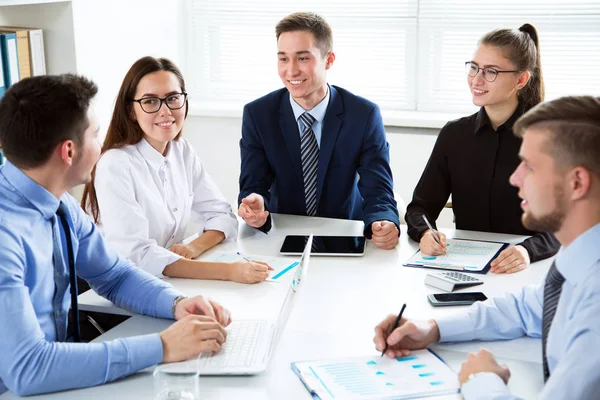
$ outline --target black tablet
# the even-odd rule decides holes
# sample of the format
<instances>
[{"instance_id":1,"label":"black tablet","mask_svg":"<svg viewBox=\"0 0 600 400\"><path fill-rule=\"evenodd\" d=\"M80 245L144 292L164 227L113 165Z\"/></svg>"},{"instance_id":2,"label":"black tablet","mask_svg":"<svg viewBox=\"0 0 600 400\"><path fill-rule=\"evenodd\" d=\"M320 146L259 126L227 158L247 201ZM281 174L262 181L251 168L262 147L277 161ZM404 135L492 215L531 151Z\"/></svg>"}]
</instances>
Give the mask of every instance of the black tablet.
<instances>
[{"instance_id":1,"label":"black tablet","mask_svg":"<svg viewBox=\"0 0 600 400\"><path fill-rule=\"evenodd\" d=\"M311 251L311 256L360 256L364 255L365 243L365 238L362 236L314 236ZM295 235L287 235L279 252L285 255L301 255L309 236Z\"/></svg>"}]
</instances>

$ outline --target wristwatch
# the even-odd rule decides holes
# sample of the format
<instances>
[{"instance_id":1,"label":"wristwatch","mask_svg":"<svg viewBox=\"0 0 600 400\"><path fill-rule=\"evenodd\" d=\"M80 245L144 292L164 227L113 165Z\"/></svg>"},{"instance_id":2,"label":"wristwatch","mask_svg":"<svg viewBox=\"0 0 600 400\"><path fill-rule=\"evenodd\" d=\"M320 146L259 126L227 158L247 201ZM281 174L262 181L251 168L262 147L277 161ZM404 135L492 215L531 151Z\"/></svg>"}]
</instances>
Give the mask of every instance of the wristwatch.
<instances>
[{"instance_id":1,"label":"wristwatch","mask_svg":"<svg viewBox=\"0 0 600 400\"><path fill-rule=\"evenodd\" d=\"M188 297L184 296L178 296L173 300L172 307L172 312L173 318L177 319L176 318L175 313L177 304L182 300Z\"/></svg>"}]
</instances>

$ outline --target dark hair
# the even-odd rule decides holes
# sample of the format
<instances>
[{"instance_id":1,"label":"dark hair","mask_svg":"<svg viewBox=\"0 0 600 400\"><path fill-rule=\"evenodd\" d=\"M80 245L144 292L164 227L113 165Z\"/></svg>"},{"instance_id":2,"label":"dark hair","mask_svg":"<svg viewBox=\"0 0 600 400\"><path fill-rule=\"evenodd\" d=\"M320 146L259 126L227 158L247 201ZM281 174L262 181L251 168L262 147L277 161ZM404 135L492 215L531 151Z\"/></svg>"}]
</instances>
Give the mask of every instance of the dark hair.
<instances>
[{"instance_id":1,"label":"dark hair","mask_svg":"<svg viewBox=\"0 0 600 400\"><path fill-rule=\"evenodd\" d=\"M120 148L140 142L144 138L144 133L138 122L133 119L133 100L140 80L145 76L153 72L164 71L171 72L177 77L182 91L186 90L182 73L173 62L165 58L157 58L146 56L136 61L126 74L118 93L111 121L101 150L101 154L111 149ZM99 221L99 212L97 198L94 185L95 179L95 167L93 168L91 181L85 185L80 206L90 213L96 223ZM173 140L178 140L182 133L181 130ZM185 117L188 113L188 106L186 102Z\"/></svg>"},{"instance_id":2,"label":"dark hair","mask_svg":"<svg viewBox=\"0 0 600 400\"><path fill-rule=\"evenodd\" d=\"M283 32L304 31L308 31L314 36L317 47L320 49L322 57L326 57L329 52L333 50L333 38L332 29L325 19L316 13L308 12L296 12L285 17L275 27L277 41Z\"/></svg>"},{"instance_id":3,"label":"dark hair","mask_svg":"<svg viewBox=\"0 0 600 400\"><path fill-rule=\"evenodd\" d=\"M480 44L495 46L501 49L506 57L512 62L519 71L529 71L531 74L529 81L518 93L521 102L527 111L544 100L545 92L541 64L539 41L538 35L536 29L530 24L524 24L518 30L508 29L499 29L486 33L479 41Z\"/></svg>"},{"instance_id":4,"label":"dark hair","mask_svg":"<svg viewBox=\"0 0 600 400\"><path fill-rule=\"evenodd\" d=\"M600 180L600 97L584 96L568 96L540 104L532 109L517 120L513 128L516 135L521 137L528 128L541 129L549 134L545 146L548 153L556 160L559 167L564 168L571 168L582 165Z\"/></svg>"},{"instance_id":5,"label":"dark hair","mask_svg":"<svg viewBox=\"0 0 600 400\"><path fill-rule=\"evenodd\" d=\"M11 86L0 102L0 141L5 156L17 167L23 169L35 168L44 165L50 158L57 145L66 140L71 140L80 145L84 139L84 133L89 124L87 114L91 101L97 93L97 86L85 77L72 74L38 76L24 79Z\"/></svg>"}]
</instances>

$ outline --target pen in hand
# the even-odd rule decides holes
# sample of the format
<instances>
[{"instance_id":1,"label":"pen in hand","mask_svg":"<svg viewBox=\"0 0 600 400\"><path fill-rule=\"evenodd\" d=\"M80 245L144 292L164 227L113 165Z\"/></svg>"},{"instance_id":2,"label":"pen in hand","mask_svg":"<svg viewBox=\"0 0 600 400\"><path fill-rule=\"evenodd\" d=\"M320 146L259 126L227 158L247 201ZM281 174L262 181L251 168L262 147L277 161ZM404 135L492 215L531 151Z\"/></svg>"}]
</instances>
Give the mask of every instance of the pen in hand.
<instances>
[{"instance_id":1,"label":"pen in hand","mask_svg":"<svg viewBox=\"0 0 600 400\"><path fill-rule=\"evenodd\" d=\"M431 230L433 236L436 242L441 246L442 246L442 243L440 238L436 231L432 226L425 214L422 214L422 217L425 222L430 230Z\"/></svg>"},{"instance_id":2,"label":"pen in hand","mask_svg":"<svg viewBox=\"0 0 600 400\"><path fill-rule=\"evenodd\" d=\"M240 256L246 261L251 263L252 261L240 252L239 251L235 253Z\"/></svg>"},{"instance_id":3,"label":"pen in hand","mask_svg":"<svg viewBox=\"0 0 600 400\"><path fill-rule=\"evenodd\" d=\"M394 323L391 328L389 333L388 336L397 328L399 323L401 320L404 311L406 307L406 303L405 305L404 303ZM383 357L388 348L387 337L385 339L385 347L381 354L382 358Z\"/></svg>"}]
</instances>

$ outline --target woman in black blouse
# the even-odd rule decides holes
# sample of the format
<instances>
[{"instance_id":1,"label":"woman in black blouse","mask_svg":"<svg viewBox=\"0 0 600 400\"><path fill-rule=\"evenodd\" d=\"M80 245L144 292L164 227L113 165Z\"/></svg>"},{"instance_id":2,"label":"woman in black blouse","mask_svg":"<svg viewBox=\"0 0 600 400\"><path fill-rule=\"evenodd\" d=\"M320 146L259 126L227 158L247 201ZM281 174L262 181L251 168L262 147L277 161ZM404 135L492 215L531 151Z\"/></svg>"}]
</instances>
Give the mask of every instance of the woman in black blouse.
<instances>
[{"instance_id":1,"label":"woman in black blouse","mask_svg":"<svg viewBox=\"0 0 600 400\"><path fill-rule=\"evenodd\" d=\"M429 160L413 194L413 198L407 209L406 218L409 236L420 243L421 251L426 254L439 255L445 252L445 236L440 232L441 245L437 243L423 219L422 214L434 223L451 194L457 229L516 234L533 235L520 244L507 248L493 261L491 271L497 273L512 273L524 269L532 262L547 258L555 254L560 246L552 234L527 231L521 223L522 212L517 189L509 184L509 177L520 162L518 155L521 142L513 133L512 126L521 115L543 100L544 90L537 32L531 24L525 24L517 30L503 29L491 31L481 38L471 61L466 62L467 79L474 103L482 108L475 114L447 123L441 130Z\"/></svg>"}]
</instances>

